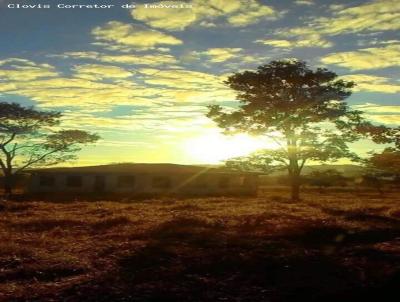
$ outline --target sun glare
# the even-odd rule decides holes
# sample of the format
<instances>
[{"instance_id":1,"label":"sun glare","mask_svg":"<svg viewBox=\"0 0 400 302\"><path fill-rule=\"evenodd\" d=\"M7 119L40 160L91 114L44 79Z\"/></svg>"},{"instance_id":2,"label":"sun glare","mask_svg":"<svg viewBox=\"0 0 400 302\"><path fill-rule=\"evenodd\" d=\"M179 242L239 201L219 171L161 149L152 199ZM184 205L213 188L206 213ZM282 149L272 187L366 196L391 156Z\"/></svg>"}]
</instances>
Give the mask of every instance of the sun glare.
<instances>
[{"instance_id":1,"label":"sun glare","mask_svg":"<svg viewBox=\"0 0 400 302\"><path fill-rule=\"evenodd\" d=\"M185 147L186 151L194 161L202 163L216 164L233 157L235 157L247 155L259 149L276 149L278 146L273 142L260 139L245 134L241 134L232 136L228 136L218 133L215 133L206 135L187 140L185 143Z\"/></svg>"}]
</instances>

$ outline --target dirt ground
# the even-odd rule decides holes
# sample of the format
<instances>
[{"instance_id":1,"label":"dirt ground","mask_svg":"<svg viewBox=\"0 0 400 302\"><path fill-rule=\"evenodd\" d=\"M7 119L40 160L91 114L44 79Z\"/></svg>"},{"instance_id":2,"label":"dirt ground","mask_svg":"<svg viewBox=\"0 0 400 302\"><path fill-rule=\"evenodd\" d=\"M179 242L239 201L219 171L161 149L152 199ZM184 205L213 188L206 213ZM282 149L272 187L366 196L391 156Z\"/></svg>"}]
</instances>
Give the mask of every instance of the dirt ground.
<instances>
[{"instance_id":1,"label":"dirt ground","mask_svg":"<svg viewBox=\"0 0 400 302\"><path fill-rule=\"evenodd\" d=\"M257 198L209 198L187 199L165 198L144 200L47 202L37 201L0 202L0 301L304 301L386 301L399 299L400 269L400 193L388 193L382 197L373 192L304 192L302 202L292 203L283 190L267 190Z\"/></svg>"}]
</instances>

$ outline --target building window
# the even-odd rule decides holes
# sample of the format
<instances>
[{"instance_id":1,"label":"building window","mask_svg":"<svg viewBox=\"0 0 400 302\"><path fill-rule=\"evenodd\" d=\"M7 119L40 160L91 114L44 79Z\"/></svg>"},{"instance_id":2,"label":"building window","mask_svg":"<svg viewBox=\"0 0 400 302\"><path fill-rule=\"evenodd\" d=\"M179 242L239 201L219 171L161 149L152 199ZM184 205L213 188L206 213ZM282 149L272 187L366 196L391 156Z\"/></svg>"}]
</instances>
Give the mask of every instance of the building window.
<instances>
[{"instance_id":1,"label":"building window","mask_svg":"<svg viewBox=\"0 0 400 302\"><path fill-rule=\"evenodd\" d=\"M46 187L50 186L54 186L55 184L55 178L54 176L46 175L41 175L40 178L40 186L46 186Z\"/></svg>"},{"instance_id":2,"label":"building window","mask_svg":"<svg viewBox=\"0 0 400 302\"><path fill-rule=\"evenodd\" d=\"M129 175L121 175L123 176L119 176L118 179L117 183L118 187L126 188L130 188L135 186L135 182L136 180L135 176Z\"/></svg>"},{"instance_id":3,"label":"building window","mask_svg":"<svg viewBox=\"0 0 400 302\"><path fill-rule=\"evenodd\" d=\"M152 181L152 184L154 188L165 189L170 188L171 186L171 181L169 177L154 177Z\"/></svg>"},{"instance_id":4,"label":"building window","mask_svg":"<svg viewBox=\"0 0 400 302\"><path fill-rule=\"evenodd\" d=\"M220 188L227 188L229 187L229 183L230 181L228 177L224 176L225 177L221 177L218 182L219 189Z\"/></svg>"},{"instance_id":5,"label":"building window","mask_svg":"<svg viewBox=\"0 0 400 302\"><path fill-rule=\"evenodd\" d=\"M69 176L67 177L67 181L66 183L68 187L81 187L82 185L82 177L80 176Z\"/></svg>"}]
</instances>

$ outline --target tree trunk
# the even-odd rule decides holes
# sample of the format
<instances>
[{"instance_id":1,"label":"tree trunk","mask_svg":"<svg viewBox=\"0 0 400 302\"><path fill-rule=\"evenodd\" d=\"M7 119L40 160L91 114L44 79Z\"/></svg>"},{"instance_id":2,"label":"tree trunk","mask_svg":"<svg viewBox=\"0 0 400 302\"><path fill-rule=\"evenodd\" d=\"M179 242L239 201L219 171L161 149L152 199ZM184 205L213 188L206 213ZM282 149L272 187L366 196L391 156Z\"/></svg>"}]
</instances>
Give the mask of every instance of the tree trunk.
<instances>
[{"instance_id":1,"label":"tree trunk","mask_svg":"<svg viewBox=\"0 0 400 302\"><path fill-rule=\"evenodd\" d=\"M6 197L10 197L12 195L13 191L13 175L4 175L4 183L3 187L4 189L4 193Z\"/></svg>"},{"instance_id":2,"label":"tree trunk","mask_svg":"<svg viewBox=\"0 0 400 302\"><path fill-rule=\"evenodd\" d=\"M295 174L291 176L291 200L294 201L299 201L300 199L300 179L299 175Z\"/></svg>"}]
</instances>

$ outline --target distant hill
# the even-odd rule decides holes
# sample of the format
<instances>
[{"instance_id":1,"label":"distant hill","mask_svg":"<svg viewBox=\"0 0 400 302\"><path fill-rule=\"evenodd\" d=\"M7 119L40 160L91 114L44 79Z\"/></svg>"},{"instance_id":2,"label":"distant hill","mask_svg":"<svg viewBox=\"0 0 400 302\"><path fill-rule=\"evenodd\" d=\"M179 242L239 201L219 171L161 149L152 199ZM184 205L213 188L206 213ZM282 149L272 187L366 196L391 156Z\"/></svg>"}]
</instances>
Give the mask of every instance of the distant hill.
<instances>
[{"instance_id":1,"label":"distant hill","mask_svg":"<svg viewBox=\"0 0 400 302\"><path fill-rule=\"evenodd\" d=\"M303 169L302 174L305 175L309 174L314 171L324 171L332 169L336 170L344 175L344 176L349 177L357 177L361 176L364 172L365 168L361 166L348 164L340 165L334 165L325 164L321 165L315 165L305 166ZM283 171L278 171L270 174L270 176L277 176L286 175L287 171L285 170L281 170Z\"/></svg>"},{"instance_id":2,"label":"distant hill","mask_svg":"<svg viewBox=\"0 0 400 302\"><path fill-rule=\"evenodd\" d=\"M325 171L331 169L337 170L337 171L342 173L344 176L351 177L356 177L360 176L365 173L365 168L361 166L348 164L346 165L328 165L324 164L326 165L306 166L304 169L304 173L307 174L311 173L313 171Z\"/></svg>"}]
</instances>

